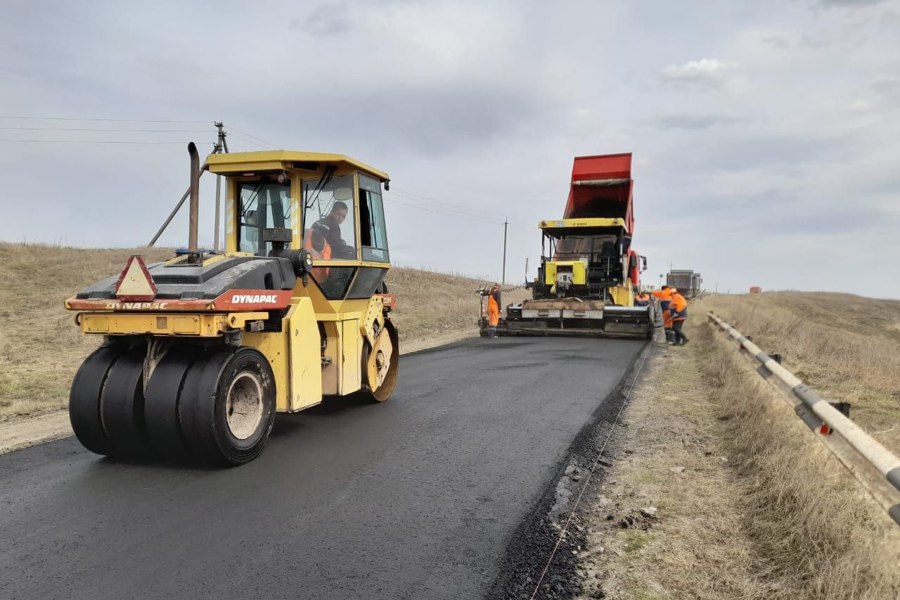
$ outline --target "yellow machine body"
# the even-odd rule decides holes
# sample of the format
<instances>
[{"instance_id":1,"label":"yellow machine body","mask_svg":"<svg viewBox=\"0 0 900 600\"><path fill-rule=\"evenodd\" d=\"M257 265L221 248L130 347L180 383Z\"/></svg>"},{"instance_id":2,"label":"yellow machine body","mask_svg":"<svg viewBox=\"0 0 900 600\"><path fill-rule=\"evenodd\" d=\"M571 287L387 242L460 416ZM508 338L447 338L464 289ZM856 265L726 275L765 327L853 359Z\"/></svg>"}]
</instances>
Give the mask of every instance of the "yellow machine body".
<instances>
[{"instance_id":1,"label":"yellow machine body","mask_svg":"<svg viewBox=\"0 0 900 600\"><path fill-rule=\"evenodd\" d=\"M388 399L396 381L399 347L397 334L388 314L396 303L382 282L390 267L381 191L389 181L388 174L340 154L273 151L209 155L207 171L225 178L225 252L178 256L160 265L128 265L114 285L113 278L66 301L66 308L77 312L76 322L85 334L104 335L110 344L135 339L147 349L142 373L146 388L164 352L215 345L255 350L266 359L274 381L275 411L292 413L318 404L327 396L344 396L363 390L379 401ZM271 276L253 289L227 289L214 298L199 298L190 286L163 286L181 266L204 274L196 279L198 288L227 266L239 272L254 260L286 265L289 257L296 269L292 290L271 285ZM260 387L259 380L244 374L230 386ZM82 441L88 448L103 453L91 439L88 427ZM243 435L241 420L234 418L234 430Z\"/></svg>"},{"instance_id":2,"label":"yellow machine body","mask_svg":"<svg viewBox=\"0 0 900 600\"><path fill-rule=\"evenodd\" d=\"M545 284L552 285L556 282L558 272L569 271L572 275L572 280L574 284L583 285L587 282L586 274L587 268L587 263L581 260L573 261L555 261L551 260L544 263Z\"/></svg>"}]
</instances>

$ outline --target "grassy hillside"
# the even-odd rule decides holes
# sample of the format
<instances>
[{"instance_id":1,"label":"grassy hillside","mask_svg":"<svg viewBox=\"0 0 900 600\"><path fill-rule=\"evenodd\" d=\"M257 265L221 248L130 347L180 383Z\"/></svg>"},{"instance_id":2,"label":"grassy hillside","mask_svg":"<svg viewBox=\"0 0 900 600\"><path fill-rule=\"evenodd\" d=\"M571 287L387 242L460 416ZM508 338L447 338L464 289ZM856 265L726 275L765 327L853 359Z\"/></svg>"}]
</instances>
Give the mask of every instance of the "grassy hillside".
<instances>
[{"instance_id":1,"label":"grassy hillside","mask_svg":"<svg viewBox=\"0 0 900 600\"><path fill-rule=\"evenodd\" d=\"M52 246L0 243L0 420L18 415L38 413L65 407L69 386L78 366L100 341L100 336L83 336L73 321L73 314L63 308L63 300L89 284L119 272L131 254L142 254L149 262L171 257L171 249L80 249ZM456 332L475 331L479 300L474 290L485 282L469 278L413 269L395 268L389 273L388 286L398 297L398 308L393 316L404 344Z\"/></svg>"},{"instance_id":2,"label":"grassy hillside","mask_svg":"<svg viewBox=\"0 0 900 600\"><path fill-rule=\"evenodd\" d=\"M900 315L900 301L871 299L847 294L824 293L774 292L757 295L714 296L702 301L701 309L715 311L766 351L783 353L786 367L807 383L821 391L831 400L852 402L851 418L895 452L900 452Z\"/></svg>"},{"instance_id":3,"label":"grassy hillside","mask_svg":"<svg viewBox=\"0 0 900 600\"><path fill-rule=\"evenodd\" d=\"M583 576L582 596L619 600L681 598L720 600L883 600L900 598L900 530L795 415L793 410L737 352L736 345L706 321L706 310L714 309L766 351L783 353L786 365L832 400L849 399L854 405L850 416L884 444L900 453L900 342L897 338L900 303L840 294L800 293L766 293L756 296L715 296L692 304L686 330L691 342L688 346L661 348L650 358L623 417L622 445L608 454L617 458L583 497L594 505L582 509L579 525L588 533L578 567Z\"/></svg>"}]
</instances>

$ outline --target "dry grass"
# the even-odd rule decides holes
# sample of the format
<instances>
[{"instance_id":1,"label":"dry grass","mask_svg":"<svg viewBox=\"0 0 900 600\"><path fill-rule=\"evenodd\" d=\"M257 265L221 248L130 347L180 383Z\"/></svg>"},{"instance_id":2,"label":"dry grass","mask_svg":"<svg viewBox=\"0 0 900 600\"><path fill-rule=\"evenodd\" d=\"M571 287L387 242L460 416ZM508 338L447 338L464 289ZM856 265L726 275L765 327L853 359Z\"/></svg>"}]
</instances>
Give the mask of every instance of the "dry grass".
<instances>
[{"instance_id":1,"label":"dry grass","mask_svg":"<svg viewBox=\"0 0 900 600\"><path fill-rule=\"evenodd\" d=\"M699 319L699 306L687 328L693 342L688 347L663 350L650 372L636 389L625 417L630 426L623 442L627 448L608 475L593 506L594 517L582 566L586 594L609 599L719 598L726 599L889 600L900 596L900 531L796 417L790 407L767 386L736 352ZM659 509L655 519L643 519L623 530L621 518L651 504ZM679 474L670 469L685 466Z\"/></svg>"},{"instance_id":2,"label":"dry grass","mask_svg":"<svg viewBox=\"0 0 900 600\"><path fill-rule=\"evenodd\" d=\"M754 543L759 562L758 570L770 580L778 583L778 590L770 598L801 599L890 599L900 597L900 536L895 525L861 489L857 483L798 420L791 409L735 352L723 352L722 339L714 340L711 326L704 326L700 358L704 379L720 402L726 443L735 457L734 472L746 483L741 505L746 512L745 532Z\"/></svg>"},{"instance_id":3,"label":"dry grass","mask_svg":"<svg viewBox=\"0 0 900 600\"><path fill-rule=\"evenodd\" d=\"M852 419L889 448L900 454L900 324L900 301L871 299L845 294L783 292L748 296L714 296L703 301L694 313L697 318L707 310L713 310L768 352L783 353L786 367L831 400L852 402Z\"/></svg>"},{"instance_id":4,"label":"dry grass","mask_svg":"<svg viewBox=\"0 0 900 600\"><path fill-rule=\"evenodd\" d=\"M476 331L481 297L474 292L488 282L463 276L409 268L394 268L388 273L387 282L390 291L398 296L398 310L392 316L399 329L402 341L411 341L455 331ZM503 304L520 300L521 290L511 290L503 295Z\"/></svg>"},{"instance_id":5,"label":"dry grass","mask_svg":"<svg viewBox=\"0 0 900 600\"><path fill-rule=\"evenodd\" d=\"M78 249L45 245L0 243L0 370L0 418L63 408L68 398L68 388L75 371L85 356L95 348L99 341L97 337L82 336L74 323L72 314L63 309L63 301L85 286L119 271L131 254L141 253L154 262L170 255L172 250L154 249Z\"/></svg>"},{"instance_id":6,"label":"dry grass","mask_svg":"<svg viewBox=\"0 0 900 600\"><path fill-rule=\"evenodd\" d=\"M171 249L85 249L27 244L0 243L0 420L61 409L66 406L70 383L80 363L100 342L99 336L83 336L74 323L72 314L63 308L63 300L85 286L119 272L131 254L141 254L149 261L163 260L171 256ZM399 307L394 316L404 343L452 332L477 332L478 297L473 291L486 282L463 277L410 269L398 268L389 272L388 281L391 291L397 294Z\"/></svg>"},{"instance_id":7,"label":"dry grass","mask_svg":"<svg viewBox=\"0 0 900 600\"><path fill-rule=\"evenodd\" d=\"M580 564L585 574L585 596L617 600L658 600L672 598L712 600L746 598L766 598L774 586L754 570L753 542L741 534L744 518L741 505L743 484L726 462L729 453L721 440L720 408L715 397L700 386L700 366L686 347L661 351L646 367L649 371L634 391L624 419L628 425L617 460L595 497L594 522L589 528L586 558ZM641 508L656 507L656 518L641 517ZM630 516L638 521L625 529L622 521Z\"/></svg>"}]
</instances>

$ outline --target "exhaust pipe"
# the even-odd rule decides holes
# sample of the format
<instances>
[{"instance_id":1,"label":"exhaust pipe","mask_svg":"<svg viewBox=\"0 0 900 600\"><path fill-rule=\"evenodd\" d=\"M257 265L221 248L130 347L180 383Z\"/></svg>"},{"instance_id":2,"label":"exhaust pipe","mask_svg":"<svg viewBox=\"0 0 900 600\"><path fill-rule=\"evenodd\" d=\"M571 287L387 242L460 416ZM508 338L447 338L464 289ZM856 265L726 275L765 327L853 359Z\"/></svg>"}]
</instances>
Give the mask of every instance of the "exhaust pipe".
<instances>
[{"instance_id":1,"label":"exhaust pipe","mask_svg":"<svg viewBox=\"0 0 900 600\"><path fill-rule=\"evenodd\" d=\"M189 219L189 240L188 247L189 255L188 262L194 263L199 262L198 235L199 205L199 182L200 174L199 155L195 144L191 141L188 146L188 151L190 155L190 196Z\"/></svg>"}]
</instances>

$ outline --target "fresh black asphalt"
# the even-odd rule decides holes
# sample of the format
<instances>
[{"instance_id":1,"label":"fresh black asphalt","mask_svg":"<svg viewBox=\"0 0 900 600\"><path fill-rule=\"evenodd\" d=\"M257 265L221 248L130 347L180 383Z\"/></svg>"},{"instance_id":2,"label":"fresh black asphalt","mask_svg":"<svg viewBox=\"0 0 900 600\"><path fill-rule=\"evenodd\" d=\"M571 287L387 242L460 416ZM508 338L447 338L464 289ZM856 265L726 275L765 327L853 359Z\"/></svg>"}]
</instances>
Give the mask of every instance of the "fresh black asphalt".
<instances>
[{"instance_id":1,"label":"fresh black asphalt","mask_svg":"<svg viewBox=\"0 0 900 600\"><path fill-rule=\"evenodd\" d=\"M279 416L271 440L260 458L240 468L217 470L117 462L88 453L73 437L0 456L0 599L84 598L94 600L136 598L466 599L483 597L498 577L508 543L553 479L574 438L623 376L645 343L639 341L562 338L481 339L402 357L399 383L393 398L383 405L334 401L299 414Z\"/></svg>"}]
</instances>

